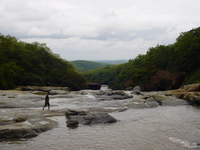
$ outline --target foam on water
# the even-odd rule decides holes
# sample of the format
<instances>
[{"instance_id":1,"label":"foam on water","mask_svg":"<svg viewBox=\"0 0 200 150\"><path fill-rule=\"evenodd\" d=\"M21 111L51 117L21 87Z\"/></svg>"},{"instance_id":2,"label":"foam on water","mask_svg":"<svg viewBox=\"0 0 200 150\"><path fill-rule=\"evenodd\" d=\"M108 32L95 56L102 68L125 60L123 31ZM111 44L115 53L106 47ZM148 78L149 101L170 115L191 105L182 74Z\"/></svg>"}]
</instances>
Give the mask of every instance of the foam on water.
<instances>
[{"instance_id":1,"label":"foam on water","mask_svg":"<svg viewBox=\"0 0 200 150\"><path fill-rule=\"evenodd\" d=\"M187 148L197 148L200 146L196 143L190 143L189 141L181 139L174 137L169 137L169 141L170 140L181 145L182 146L183 146Z\"/></svg>"}]
</instances>

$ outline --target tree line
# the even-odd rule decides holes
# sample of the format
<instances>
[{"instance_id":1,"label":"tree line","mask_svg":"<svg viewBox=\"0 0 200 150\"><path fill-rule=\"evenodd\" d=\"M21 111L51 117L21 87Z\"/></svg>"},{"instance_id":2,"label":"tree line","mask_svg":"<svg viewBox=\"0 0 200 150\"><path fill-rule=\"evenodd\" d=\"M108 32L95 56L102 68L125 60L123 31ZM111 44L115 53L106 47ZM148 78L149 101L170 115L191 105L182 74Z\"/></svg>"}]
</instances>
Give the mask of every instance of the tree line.
<instances>
[{"instance_id":1,"label":"tree line","mask_svg":"<svg viewBox=\"0 0 200 150\"><path fill-rule=\"evenodd\" d=\"M98 62L89 61L83 60L75 60L77 61L73 61L69 62L72 63L72 64L78 72L82 72L93 69L102 67L112 65L110 64Z\"/></svg>"},{"instance_id":2,"label":"tree line","mask_svg":"<svg viewBox=\"0 0 200 150\"><path fill-rule=\"evenodd\" d=\"M54 86L65 86L70 88L73 90L78 90L86 88L86 81L83 76L80 75L75 69L72 64L65 60L61 58L58 54L54 54L44 43L41 44L37 42L29 43L24 42L19 40L14 37L7 35L0 34L0 89L12 89L18 86L27 86L25 85L34 86L45 86L49 85Z\"/></svg>"},{"instance_id":3,"label":"tree line","mask_svg":"<svg viewBox=\"0 0 200 150\"><path fill-rule=\"evenodd\" d=\"M87 81L91 82L95 82L103 84L108 84L110 88L115 89L123 89L123 86L126 81L131 81L130 83L135 85L139 85L149 81L158 70L162 70L172 72L186 72L186 78L184 84L200 83L200 77L199 79L200 73L200 27L188 31L180 33L174 44L164 45L158 45L154 47L150 47L144 55L138 55L135 59L131 59L126 63L118 65L108 66L95 69L84 72L83 75Z\"/></svg>"}]
</instances>

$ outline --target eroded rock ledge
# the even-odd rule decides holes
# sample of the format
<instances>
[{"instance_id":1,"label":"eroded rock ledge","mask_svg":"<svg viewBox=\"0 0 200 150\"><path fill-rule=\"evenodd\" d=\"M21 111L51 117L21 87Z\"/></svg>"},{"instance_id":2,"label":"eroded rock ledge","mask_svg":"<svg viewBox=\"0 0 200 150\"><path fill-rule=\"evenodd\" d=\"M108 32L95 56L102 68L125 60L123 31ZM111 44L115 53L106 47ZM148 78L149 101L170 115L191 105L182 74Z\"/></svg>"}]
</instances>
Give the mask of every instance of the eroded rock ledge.
<instances>
[{"instance_id":1,"label":"eroded rock ledge","mask_svg":"<svg viewBox=\"0 0 200 150\"><path fill-rule=\"evenodd\" d=\"M29 138L34 137L45 131L49 130L53 128L57 127L58 123L57 122L50 119L48 119L45 117L45 113L41 111L24 109L19 110L19 109L14 110L12 109L2 109L4 110L0 110L1 111L0 122L0 137L1 141L3 139L22 138Z\"/></svg>"},{"instance_id":2,"label":"eroded rock ledge","mask_svg":"<svg viewBox=\"0 0 200 150\"><path fill-rule=\"evenodd\" d=\"M194 84L190 85L187 85L180 88L180 89L169 91L163 92L166 94L164 95L171 96L175 97L179 99L183 99L190 103L190 104L195 105L200 105L200 84Z\"/></svg>"}]
</instances>

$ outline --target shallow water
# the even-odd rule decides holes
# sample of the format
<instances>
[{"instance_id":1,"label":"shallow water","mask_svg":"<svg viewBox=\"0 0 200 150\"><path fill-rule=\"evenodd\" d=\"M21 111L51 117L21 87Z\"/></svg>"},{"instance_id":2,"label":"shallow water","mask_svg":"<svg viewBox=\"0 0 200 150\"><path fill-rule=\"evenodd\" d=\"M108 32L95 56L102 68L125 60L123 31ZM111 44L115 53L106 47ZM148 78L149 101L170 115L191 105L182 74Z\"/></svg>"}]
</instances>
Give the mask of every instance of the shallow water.
<instances>
[{"instance_id":1,"label":"shallow water","mask_svg":"<svg viewBox=\"0 0 200 150\"><path fill-rule=\"evenodd\" d=\"M65 117L58 117L50 118L59 121L59 127L52 130L41 133L38 137L27 140L15 141L6 141L0 142L0 150L28 150L26 149L34 150L169 150L175 150L200 149L196 143L200 143L200 109L190 106L165 106L161 107L146 109L130 109L126 111L122 112L114 112L109 114L119 120L117 123L112 124L108 124L88 126L80 126L76 129L70 129L66 127L66 121Z\"/></svg>"}]
</instances>

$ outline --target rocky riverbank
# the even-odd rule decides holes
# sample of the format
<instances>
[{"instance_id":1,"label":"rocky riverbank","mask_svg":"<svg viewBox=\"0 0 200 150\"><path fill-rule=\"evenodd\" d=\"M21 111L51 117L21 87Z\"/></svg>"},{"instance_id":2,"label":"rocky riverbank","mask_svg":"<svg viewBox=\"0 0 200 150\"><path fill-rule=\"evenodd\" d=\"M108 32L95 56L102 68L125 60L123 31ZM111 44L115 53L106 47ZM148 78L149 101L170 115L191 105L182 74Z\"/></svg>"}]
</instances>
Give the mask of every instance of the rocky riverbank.
<instances>
[{"instance_id":1,"label":"rocky riverbank","mask_svg":"<svg viewBox=\"0 0 200 150\"><path fill-rule=\"evenodd\" d=\"M180 88L176 90L169 91L163 92L166 94L164 95L171 96L175 97L179 99L183 99L187 101L189 103L193 105L200 105L200 84L195 84L191 85L187 85Z\"/></svg>"},{"instance_id":2,"label":"rocky riverbank","mask_svg":"<svg viewBox=\"0 0 200 150\"><path fill-rule=\"evenodd\" d=\"M193 104L198 105L200 101L200 94L199 85L189 85L181 88L177 90L158 92L151 92L129 91L114 91L110 89L102 90L85 90L81 91L71 92L66 89L47 89L51 93L50 97L51 109L50 111L46 110L41 110L44 104L44 97L46 91L41 89L25 91L12 90L8 91L0 91L0 139L21 138L28 138L36 136L45 131L57 127L57 122L53 118L57 116L61 116L66 117L66 125L73 128L78 126L79 124L86 125L90 125L102 123L113 123L118 121L109 114L110 112L119 111L124 111L133 108L137 109L142 108L152 108L160 106L172 106Z\"/></svg>"}]
</instances>

